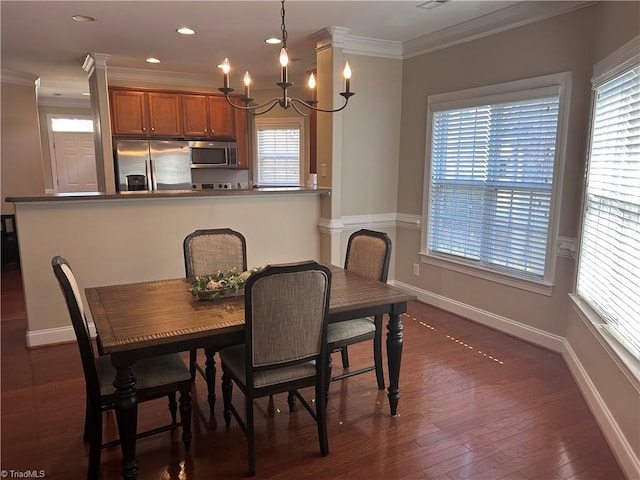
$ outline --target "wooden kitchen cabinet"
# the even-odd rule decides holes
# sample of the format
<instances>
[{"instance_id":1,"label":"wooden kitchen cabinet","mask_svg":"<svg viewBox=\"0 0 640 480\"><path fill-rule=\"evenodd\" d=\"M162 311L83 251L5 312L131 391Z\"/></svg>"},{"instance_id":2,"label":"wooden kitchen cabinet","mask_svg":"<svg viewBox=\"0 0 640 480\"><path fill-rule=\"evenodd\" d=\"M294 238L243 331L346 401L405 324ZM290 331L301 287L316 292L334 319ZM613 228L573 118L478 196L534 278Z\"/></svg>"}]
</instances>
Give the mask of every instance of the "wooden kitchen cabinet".
<instances>
[{"instance_id":1,"label":"wooden kitchen cabinet","mask_svg":"<svg viewBox=\"0 0 640 480\"><path fill-rule=\"evenodd\" d=\"M234 110L226 101L223 97L206 95L182 94L182 119L184 127L184 137L192 137L216 139L223 139L227 140L236 138L234 115Z\"/></svg>"},{"instance_id":2,"label":"wooden kitchen cabinet","mask_svg":"<svg viewBox=\"0 0 640 480\"><path fill-rule=\"evenodd\" d=\"M185 137L209 137L209 119L207 97L206 95L182 94L182 111L183 131Z\"/></svg>"},{"instance_id":3,"label":"wooden kitchen cabinet","mask_svg":"<svg viewBox=\"0 0 640 480\"><path fill-rule=\"evenodd\" d=\"M232 106L228 104L225 98L220 96L209 96L209 114L210 126L212 131L211 136L214 138L235 138L235 133L234 110Z\"/></svg>"},{"instance_id":4,"label":"wooden kitchen cabinet","mask_svg":"<svg viewBox=\"0 0 640 480\"><path fill-rule=\"evenodd\" d=\"M233 109L235 124L237 151L237 169L249 169L249 153L248 130L248 114L245 110ZM238 105L244 105L240 100L232 99L232 101L236 101Z\"/></svg>"},{"instance_id":5,"label":"wooden kitchen cabinet","mask_svg":"<svg viewBox=\"0 0 640 480\"><path fill-rule=\"evenodd\" d=\"M113 135L130 135L147 136L149 130L146 92L130 90L118 90L114 89L110 91L110 100L112 131Z\"/></svg>"},{"instance_id":6,"label":"wooden kitchen cabinet","mask_svg":"<svg viewBox=\"0 0 640 480\"><path fill-rule=\"evenodd\" d=\"M149 131L150 136L165 136L178 137L182 136L181 99L179 94L155 92L147 92L148 99L149 123L150 130Z\"/></svg>"},{"instance_id":7,"label":"wooden kitchen cabinet","mask_svg":"<svg viewBox=\"0 0 640 480\"><path fill-rule=\"evenodd\" d=\"M238 111L228 104L224 96L194 92L137 90L124 87L113 87L109 89L112 129L112 135L117 136L182 138L187 139L210 139L240 142L239 149L241 168L248 168L247 123L246 112Z\"/></svg>"},{"instance_id":8,"label":"wooden kitchen cabinet","mask_svg":"<svg viewBox=\"0 0 640 480\"><path fill-rule=\"evenodd\" d=\"M170 137L182 137L182 124L180 104L180 95L171 93L159 92L152 92L124 89L111 89L110 94L110 104L113 135L157 136Z\"/></svg>"}]
</instances>

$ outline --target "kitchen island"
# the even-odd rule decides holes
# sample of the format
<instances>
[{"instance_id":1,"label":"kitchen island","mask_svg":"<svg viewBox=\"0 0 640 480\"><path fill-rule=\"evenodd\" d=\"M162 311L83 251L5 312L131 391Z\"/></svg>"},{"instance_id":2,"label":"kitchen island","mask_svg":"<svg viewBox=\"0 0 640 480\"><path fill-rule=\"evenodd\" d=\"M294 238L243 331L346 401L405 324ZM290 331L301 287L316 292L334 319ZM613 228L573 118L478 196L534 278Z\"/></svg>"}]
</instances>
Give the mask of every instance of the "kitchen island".
<instances>
[{"instance_id":1,"label":"kitchen island","mask_svg":"<svg viewBox=\"0 0 640 480\"><path fill-rule=\"evenodd\" d=\"M82 291L86 287L184 277L183 239L194 230L212 228L230 228L241 232L247 240L247 259L249 267L311 259L321 260L319 230L321 197L331 193L328 189L290 187L286 188L256 188L248 190L229 190L130 192L114 194L94 193L10 197L5 200L14 203L28 321L26 340L27 347L70 341L75 339L63 298L51 269L51 257L61 255L70 262Z\"/></svg>"}]
</instances>

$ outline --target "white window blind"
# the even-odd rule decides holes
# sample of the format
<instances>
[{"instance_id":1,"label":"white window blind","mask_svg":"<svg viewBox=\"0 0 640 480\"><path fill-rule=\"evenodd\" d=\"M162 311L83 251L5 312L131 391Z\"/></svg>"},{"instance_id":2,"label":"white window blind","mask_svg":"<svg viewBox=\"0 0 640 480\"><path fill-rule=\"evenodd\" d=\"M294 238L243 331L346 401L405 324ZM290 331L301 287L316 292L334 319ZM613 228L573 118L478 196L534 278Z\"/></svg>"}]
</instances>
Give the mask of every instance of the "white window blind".
<instances>
[{"instance_id":1,"label":"white window blind","mask_svg":"<svg viewBox=\"0 0 640 480\"><path fill-rule=\"evenodd\" d=\"M300 182L300 131L299 127L287 128L258 127L257 132L258 181L258 185L298 186Z\"/></svg>"},{"instance_id":2,"label":"white window blind","mask_svg":"<svg viewBox=\"0 0 640 480\"><path fill-rule=\"evenodd\" d=\"M585 205L577 284L577 293L612 327L623 342L636 357L640 359L640 65L595 88L595 97L587 180Z\"/></svg>"},{"instance_id":3,"label":"white window blind","mask_svg":"<svg viewBox=\"0 0 640 480\"><path fill-rule=\"evenodd\" d=\"M462 262L514 275L544 279L546 262L550 244L548 237L558 122L559 95L549 97L434 112L432 127L428 252L437 256L452 256Z\"/></svg>"}]
</instances>

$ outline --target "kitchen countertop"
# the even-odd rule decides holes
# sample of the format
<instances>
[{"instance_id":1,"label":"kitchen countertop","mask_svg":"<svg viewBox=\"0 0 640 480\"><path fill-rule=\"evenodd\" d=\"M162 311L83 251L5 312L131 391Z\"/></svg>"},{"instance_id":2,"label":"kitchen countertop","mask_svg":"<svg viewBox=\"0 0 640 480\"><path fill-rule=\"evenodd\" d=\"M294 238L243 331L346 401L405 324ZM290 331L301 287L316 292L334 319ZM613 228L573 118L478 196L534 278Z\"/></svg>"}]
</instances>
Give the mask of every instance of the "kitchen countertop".
<instances>
[{"instance_id":1,"label":"kitchen countertop","mask_svg":"<svg viewBox=\"0 0 640 480\"><path fill-rule=\"evenodd\" d=\"M5 201L14 203L71 201L86 200L156 199L165 198L187 198L210 197L226 197L281 194L314 194L328 195L332 192L330 188L301 187L261 187L250 189L243 189L189 190L138 191L114 193L92 192L47 194L36 196L12 196L6 197Z\"/></svg>"}]
</instances>

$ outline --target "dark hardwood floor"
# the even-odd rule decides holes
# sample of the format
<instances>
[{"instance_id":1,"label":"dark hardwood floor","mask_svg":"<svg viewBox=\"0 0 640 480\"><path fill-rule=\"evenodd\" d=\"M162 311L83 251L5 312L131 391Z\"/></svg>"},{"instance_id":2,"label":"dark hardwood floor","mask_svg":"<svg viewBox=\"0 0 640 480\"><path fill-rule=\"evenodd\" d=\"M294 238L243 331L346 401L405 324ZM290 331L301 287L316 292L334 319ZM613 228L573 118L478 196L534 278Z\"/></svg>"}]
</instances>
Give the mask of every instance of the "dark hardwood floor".
<instances>
[{"instance_id":1,"label":"dark hardwood floor","mask_svg":"<svg viewBox=\"0 0 640 480\"><path fill-rule=\"evenodd\" d=\"M256 413L257 478L267 479L411 479L424 478L442 480L621 479L625 478L570 374L559 355L415 301L404 320L404 350L401 375L401 395L398 418L389 418L386 394L376 389L374 372L331 384L328 420L330 455L321 458L315 424L303 408L289 415L285 396L276 396L273 405L260 401ZM77 345L71 344L25 349L26 319L18 269L2 273L1 369L2 379L1 418L1 468L9 471L42 470L48 479L81 479L86 477L87 451L82 441L84 406L84 383ZM223 424L220 399L213 417L209 414L204 381L199 376L194 385L193 441L190 454L186 455L178 432L164 433L138 441L139 479L232 479L246 476L246 439L235 422L228 431ZM140 429L155 426L169 418L165 400L143 404L138 412ZM101 479L119 479L120 451L115 448L102 452ZM370 343L349 349L353 367L370 361ZM106 414L105 437L112 438L117 434L114 415ZM334 357L334 368L341 368L338 355Z\"/></svg>"}]
</instances>

